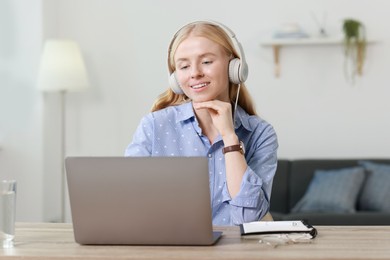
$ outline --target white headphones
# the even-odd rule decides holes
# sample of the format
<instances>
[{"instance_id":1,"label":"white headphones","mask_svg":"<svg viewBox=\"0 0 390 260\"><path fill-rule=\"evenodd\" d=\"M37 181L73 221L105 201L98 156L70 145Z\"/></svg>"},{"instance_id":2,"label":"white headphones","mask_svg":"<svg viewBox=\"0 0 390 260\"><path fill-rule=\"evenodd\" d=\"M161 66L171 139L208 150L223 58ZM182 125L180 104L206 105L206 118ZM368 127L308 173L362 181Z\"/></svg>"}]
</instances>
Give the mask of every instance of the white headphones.
<instances>
[{"instance_id":1,"label":"white headphones","mask_svg":"<svg viewBox=\"0 0 390 260\"><path fill-rule=\"evenodd\" d=\"M246 62L244 52L242 46L231 29L220 23L213 21L197 21L188 24L180 28L175 34L169 46L168 53L168 67L169 65L169 61L172 45L178 34L184 27L194 24L203 23L214 25L219 27L224 30L224 31L231 39L240 58L236 58L232 59L229 63L229 69L228 73L230 82L236 84L244 83L248 76L248 66ZM182 94L184 93L181 88L176 78L174 70L169 76L169 84L173 92L177 94Z\"/></svg>"}]
</instances>

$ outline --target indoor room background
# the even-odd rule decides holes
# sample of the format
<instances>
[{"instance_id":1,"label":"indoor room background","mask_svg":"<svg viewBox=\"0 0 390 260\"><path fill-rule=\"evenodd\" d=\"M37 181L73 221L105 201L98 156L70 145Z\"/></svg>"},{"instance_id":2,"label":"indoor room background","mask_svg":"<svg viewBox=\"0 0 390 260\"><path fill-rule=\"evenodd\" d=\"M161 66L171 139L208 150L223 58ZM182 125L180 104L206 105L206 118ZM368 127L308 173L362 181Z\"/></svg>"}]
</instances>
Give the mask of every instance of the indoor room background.
<instances>
[{"instance_id":1,"label":"indoor room background","mask_svg":"<svg viewBox=\"0 0 390 260\"><path fill-rule=\"evenodd\" d=\"M85 63L91 87L84 92L66 93L66 155L122 156L142 116L149 112L155 98L168 87L167 48L174 33L183 25L191 21L209 19L224 23L234 31L244 48L249 68L247 86L255 101L258 113L275 127L279 140L279 158L291 159L308 158L390 158L390 83L388 78L390 65L390 15L390 2L386 0L292 0L258 1L246 0L191 1L169 0L0 0L0 179L11 178L18 180L17 221L57 221L60 209L60 176L62 160L60 156L61 123L60 116L59 93L43 93L36 88L41 54L45 40L50 38L73 39L79 44ZM344 52L342 44L299 45L281 47L280 53L281 77L274 77L274 58L272 48L261 44L286 24L299 26L311 37L319 37L320 25L324 27L328 37L341 37L342 21L347 18L358 19L365 24L369 41L363 75L350 84L344 74Z\"/></svg>"}]
</instances>

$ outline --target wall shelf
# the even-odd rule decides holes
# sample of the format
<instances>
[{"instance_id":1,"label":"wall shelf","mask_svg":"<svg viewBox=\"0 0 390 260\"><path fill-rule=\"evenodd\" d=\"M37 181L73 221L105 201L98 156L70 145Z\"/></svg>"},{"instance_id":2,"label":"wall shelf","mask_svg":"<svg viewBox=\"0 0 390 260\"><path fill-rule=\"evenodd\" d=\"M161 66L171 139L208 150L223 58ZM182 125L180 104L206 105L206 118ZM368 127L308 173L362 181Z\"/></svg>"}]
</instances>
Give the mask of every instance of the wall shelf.
<instances>
[{"instance_id":1,"label":"wall shelf","mask_svg":"<svg viewBox=\"0 0 390 260\"><path fill-rule=\"evenodd\" d=\"M327 45L342 45L344 42L343 37L321 37L303 38L285 39L287 38L276 39L272 39L261 41L260 44L263 47L272 47L273 51L274 61L274 73L275 77L280 77L281 66L280 65L280 51L281 47L294 46L304 46ZM367 40L367 43L371 43L376 42L375 40Z\"/></svg>"},{"instance_id":2,"label":"wall shelf","mask_svg":"<svg viewBox=\"0 0 390 260\"><path fill-rule=\"evenodd\" d=\"M340 44L344 41L342 37L313 37L311 38L304 38L288 39L284 38L278 39L273 39L262 41L261 40L261 45L267 47L278 45L281 46L304 45L323 45L336 44Z\"/></svg>"}]
</instances>

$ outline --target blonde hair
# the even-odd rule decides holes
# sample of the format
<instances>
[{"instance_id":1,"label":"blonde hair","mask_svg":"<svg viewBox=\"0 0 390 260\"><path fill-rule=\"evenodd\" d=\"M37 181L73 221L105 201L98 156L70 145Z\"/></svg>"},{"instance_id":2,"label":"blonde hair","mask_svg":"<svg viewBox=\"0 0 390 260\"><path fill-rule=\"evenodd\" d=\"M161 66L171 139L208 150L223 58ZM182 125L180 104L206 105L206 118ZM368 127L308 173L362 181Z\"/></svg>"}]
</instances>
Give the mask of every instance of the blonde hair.
<instances>
[{"instance_id":1,"label":"blonde hair","mask_svg":"<svg viewBox=\"0 0 390 260\"><path fill-rule=\"evenodd\" d=\"M175 66L174 55L179 45L190 36L197 36L206 38L220 45L227 55L233 58L240 58L230 38L224 30L219 26L205 22L195 22L197 23L192 23L185 26L176 33L170 44L168 51L168 65L169 73L173 73L175 70ZM177 94L173 92L171 88L169 88L157 98L152 107L152 112L168 107L168 106L179 105L189 101L189 98L184 94ZM249 115L256 115L255 108L251 97L244 83L242 83L238 100L238 105L242 107ZM229 91L229 97L232 104L235 103L238 89L238 85L230 82Z\"/></svg>"}]
</instances>

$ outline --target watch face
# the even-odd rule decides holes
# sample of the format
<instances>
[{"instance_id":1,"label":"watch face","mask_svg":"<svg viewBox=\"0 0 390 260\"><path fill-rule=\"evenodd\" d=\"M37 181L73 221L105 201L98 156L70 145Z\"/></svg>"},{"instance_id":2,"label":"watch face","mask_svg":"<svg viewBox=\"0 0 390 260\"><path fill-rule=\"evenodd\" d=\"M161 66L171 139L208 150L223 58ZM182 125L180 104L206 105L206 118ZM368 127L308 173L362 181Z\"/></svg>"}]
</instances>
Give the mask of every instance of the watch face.
<instances>
[{"instance_id":1,"label":"watch face","mask_svg":"<svg viewBox=\"0 0 390 260\"><path fill-rule=\"evenodd\" d=\"M245 147L243 141L240 141L240 145L242 150L242 153L245 154Z\"/></svg>"}]
</instances>

